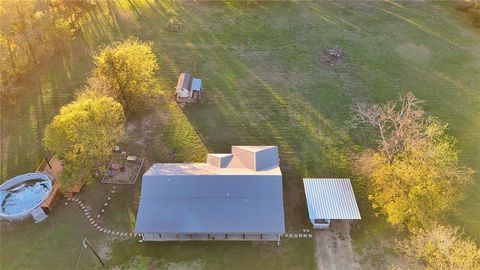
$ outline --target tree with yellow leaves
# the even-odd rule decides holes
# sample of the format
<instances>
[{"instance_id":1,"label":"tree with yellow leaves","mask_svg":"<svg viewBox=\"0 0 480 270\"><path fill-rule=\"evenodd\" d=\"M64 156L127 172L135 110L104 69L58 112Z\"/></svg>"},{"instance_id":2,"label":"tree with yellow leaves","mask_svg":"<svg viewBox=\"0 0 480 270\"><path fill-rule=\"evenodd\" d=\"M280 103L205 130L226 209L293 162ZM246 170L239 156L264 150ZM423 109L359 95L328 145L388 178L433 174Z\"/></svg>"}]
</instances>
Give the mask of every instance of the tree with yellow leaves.
<instances>
[{"instance_id":1,"label":"tree with yellow leaves","mask_svg":"<svg viewBox=\"0 0 480 270\"><path fill-rule=\"evenodd\" d=\"M464 239L463 234L456 228L441 226L436 226L429 231L421 230L417 234L412 236L407 240L398 243L397 249L407 255L414 263L422 266L429 270L455 270L459 269L468 270L473 270L480 269L480 250L473 240L469 239Z\"/></svg>"},{"instance_id":2,"label":"tree with yellow leaves","mask_svg":"<svg viewBox=\"0 0 480 270\"><path fill-rule=\"evenodd\" d=\"M371 185L369 198L374 209L386 216L388 222L394 225L398 225L412 232L430 228L436 223L442 221L446 214L453 210L462 197L462 189L472 180L473 170L467 167L461 166L459 162L458 151L455 147L456 139L446 134L447 126L430 117L425 117L419 101L411 94L402 97L398 103L390 102L386 104L374 105L357 105L354 110L356 123L363 123L376 128L379 134L379 145L378 150L362 160L360 165L371 179Z\"/></svg>"},{"instance_id":3,"label":"tree with yellow leaves","mask_svg":"<svg viewBox=\"0 0 480 270\"><path fill-rule=\"evenodd\" d=\"M111 97L101 96L96 96L91 92L87 95L81 95L73 102L62 107L59 115L55 116L52 122L47 127L45 131L44 143L47 149L53 152L63 161L64 169L60 178L61 185L64 189L70 186L87 182L90 178L92 172L103 164L110 155L114 147L124 136L124 128L125 118L122 106Z\"/></svg>"},{"instance_id":4,"label":"tree with yellow leaves","mask_svg":"<svg viewBox=\"0 0 480 270\"><path fill-rule=\"evenodd\" d=\"M129 113L141 111L153 101L157 92L156 87L152 84L154 73L158 68L157 60L152 48L152 42L142 42L134 38L130 38L121 42L116 42L100 51L93 57L95 66L93 78L90 79L90 84L94 84L106 86L110 95L123 105L125 111Z\"/></svg>"}]
</instances>

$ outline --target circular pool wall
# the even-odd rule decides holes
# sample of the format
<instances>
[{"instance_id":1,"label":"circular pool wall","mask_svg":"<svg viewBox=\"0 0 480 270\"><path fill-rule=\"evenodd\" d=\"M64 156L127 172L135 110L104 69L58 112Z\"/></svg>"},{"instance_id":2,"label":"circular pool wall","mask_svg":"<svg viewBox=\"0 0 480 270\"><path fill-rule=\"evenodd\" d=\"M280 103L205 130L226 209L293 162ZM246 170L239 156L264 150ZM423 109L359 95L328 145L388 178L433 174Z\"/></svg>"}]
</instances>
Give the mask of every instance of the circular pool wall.
<instances>
[{"instance_id":1,"label":"circular pool wall","mask_svg":"<svg viewBox=\"0 0 480 270\"><path fill-rule=\"evenodd\" d=\"M32 211L37 208L40 207L43 202L49 195L52 190L52 181L50 177L43 173L30 173L26 174L20 175L5 181L0 187L0 219L13 221L18 220L22 220L30 216Z\"/></svg>"}]
</instances>

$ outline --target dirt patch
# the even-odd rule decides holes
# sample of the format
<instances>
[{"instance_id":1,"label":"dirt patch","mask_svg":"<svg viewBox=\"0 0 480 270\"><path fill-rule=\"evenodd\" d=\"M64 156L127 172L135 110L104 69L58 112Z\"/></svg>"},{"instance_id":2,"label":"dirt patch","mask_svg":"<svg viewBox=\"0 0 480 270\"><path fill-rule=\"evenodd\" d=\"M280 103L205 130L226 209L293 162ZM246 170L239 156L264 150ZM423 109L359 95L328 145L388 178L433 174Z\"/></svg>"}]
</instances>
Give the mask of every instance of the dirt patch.
<instances>
[{"instance_id":1,"label":"dirt patch","mask_svg":"<svg viewBox=\"0 0 480 270\"><path fill-rule=\"evenodd\" d=\"M149 141L153 139L154 130L156 127L166 125L170 119L170 115L160 112L155 112L145 116L141 119L127 123L126 132L127 138L132 142L139 145L143 147L147 146Z\"/></svg>"},{"instance_id":2,"label":"dirt patch","mask_svg":"<svg viewBox=\"0 0 480 270\"><path fill-rule=\"evenodd\" d=\"M410 43L406 43L398 46L394 49L396 53L404 59L408 61L409 61L422 64L427 62L431 59L432 55L432 53L430 49L424 46L419 44Z\"/></svg>"},{"instance_id":3,"label":"dirt patch","mask_svg":"<svg viewBox=\"0 0 480 270\"><path fill-rule=\"evenodd\" d=\"M360 264L356 261L354 251L353 252L352 240L350 236L350 223L346 221L333 221L328 230L319 230L315 231L315 243L316 247L315 254L317 262L317 267L319 270L328 269L361 269Z\"/></svg>"},{"instance_id":4,"label":"dirt patch","mask_svg":"<svg viewBox=\"0 0 480 270\"><path fill-rule=\"evenodd\" d=\"M325 65L327 65L333 67L344 62L345 58L345 55L343 51L340 47L336 46L336 47L330 49L326 49L321 52L320 57L320 62Z\"/></svg>"}]
</instances>

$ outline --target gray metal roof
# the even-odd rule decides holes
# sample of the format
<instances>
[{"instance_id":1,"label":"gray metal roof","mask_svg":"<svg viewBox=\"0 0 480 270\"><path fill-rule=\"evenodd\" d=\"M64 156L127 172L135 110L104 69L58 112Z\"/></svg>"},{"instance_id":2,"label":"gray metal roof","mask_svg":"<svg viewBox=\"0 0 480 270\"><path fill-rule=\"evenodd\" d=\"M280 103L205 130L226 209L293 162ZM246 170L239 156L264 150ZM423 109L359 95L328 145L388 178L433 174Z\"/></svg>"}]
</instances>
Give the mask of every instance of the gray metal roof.
<instances>
[{"instance_id":1,"label":"gray metal roof","mask_svg":"<svg viewBox=\"0 0 480 270\"><path fill-rule=\"evenodd\" d=\"M196 91L201 91L202 86L202 82L201 79L195 78L192 79L191 90Z\"/></svg>"},{"instance_id":2,"label":"gray metal roof","mask_svg":"<svg viewBox=\"0 0 480 270\"><path fill-rule=\"evenodd\" d=\"M309 215L310 219L361 219L360 213L356 201L350 179L322 178L305 178L303 180Z\"/></svg>"},{"instance_id":3,"label":"gray metal roof","mask_svg":"<svg viewBox=\"0 0 480 270\"><path fill-rule=\"evenodd\" d=\"M148 174L143 177L141 196L135 229L135 233L285 233L283 198L282 175L174 175Z\"/></svg>"}]
</instances>

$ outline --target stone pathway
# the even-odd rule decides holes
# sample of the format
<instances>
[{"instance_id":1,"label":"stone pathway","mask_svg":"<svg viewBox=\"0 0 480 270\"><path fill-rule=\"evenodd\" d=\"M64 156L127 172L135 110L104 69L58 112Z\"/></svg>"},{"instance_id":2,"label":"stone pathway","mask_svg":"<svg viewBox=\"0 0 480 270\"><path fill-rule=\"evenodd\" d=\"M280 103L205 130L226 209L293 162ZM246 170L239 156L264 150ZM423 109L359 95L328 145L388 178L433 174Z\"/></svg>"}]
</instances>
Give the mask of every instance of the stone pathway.
<instances>
[{"instance_id":1,"label":"stone pathway","mask_svg":"<svg viewBox=\"0 0 480 270\"><path fill-rule=\"evenodd\" d=\"M282 237L289 238L311 238L313 237L309 230L310 229L303 229L301 233L286 233L282 235Z\"/></svg>"},{"instance_id":2,"label":"stone pathway","mask_svg":"<svg viewBox=\"0 0 480 270\"><path fill-rule=\"evenodd\" d=\"M111 230L108 229L103 227L92 215L90 211L91 208L79 199L77 198L67 198L67 203L66 201L65 205L68 205L68 201L75 203L80 207L83 212L85 217L92 227L93 227L99 232L100 232L114 236L124 237L127 238L136 237L141 236L138 234L134 234L130 232L126 232ZM104 209L102 208L101 212L104 212ZM97 215L98 218L101 215Z\"/></svg>"},{"instance_id":3,"label":"stone pathway","mask_svg":"<svg viewBox=\"0 0 480 270\"><path fill-rule=\"evenodd\" d=\"M112 198L111 196L116 192L116 186L114 186L116 185L112 186L112 190L110 190L110 191L105 203L104 203L102 208L100 209L100 213L97 214L97 218L101 218L101 215L105 212L105 208L109 205Z\"/></svg>"}]
</instances>

